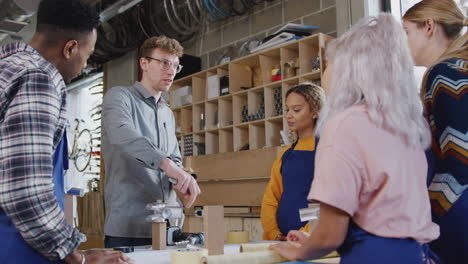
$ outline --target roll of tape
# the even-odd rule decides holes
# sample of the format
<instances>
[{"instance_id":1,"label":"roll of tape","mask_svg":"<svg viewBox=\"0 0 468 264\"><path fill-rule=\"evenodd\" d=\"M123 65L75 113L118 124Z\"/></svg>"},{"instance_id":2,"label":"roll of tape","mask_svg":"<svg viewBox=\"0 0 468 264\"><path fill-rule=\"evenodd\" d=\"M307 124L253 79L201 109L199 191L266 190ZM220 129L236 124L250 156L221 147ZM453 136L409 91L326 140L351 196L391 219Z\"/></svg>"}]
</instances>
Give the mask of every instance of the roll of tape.
<instances>
[{"instance_id":1,"label":"roll of tape","mask_svg":"<svg viewBox=\"0 0 468 264\"><path fill-rule=\"evenodd\" d=\"M171 252L171 264L201 264L201 258L208 255L208 251L205 249L201 249L186 248L182 249L178 249Z\"/></svg>"},{"instance_id":2,"label":"roll of tape","mask_svg":"<svg viewBox=\"0 0 468 264\"><path fill-rule=\"evenodd\" d=\"M233 244L248 243L249 241L249 232L247 231L230 231L232 232L228 232L228 236L227 241L228 244Z\"/></svg>"}]
</instances>

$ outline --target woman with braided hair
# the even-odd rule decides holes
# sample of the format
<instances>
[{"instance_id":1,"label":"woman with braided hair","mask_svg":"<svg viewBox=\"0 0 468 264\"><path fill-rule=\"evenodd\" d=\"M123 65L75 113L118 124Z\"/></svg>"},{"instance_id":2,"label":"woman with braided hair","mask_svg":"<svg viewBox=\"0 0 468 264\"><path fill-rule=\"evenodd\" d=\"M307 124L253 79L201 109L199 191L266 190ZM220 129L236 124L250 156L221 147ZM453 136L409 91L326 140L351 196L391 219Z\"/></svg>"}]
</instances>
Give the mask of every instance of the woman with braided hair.
<instances>
[{"instance_id":1,"label":"woman with braided hair","mask_svg":"<svg viewBox=\"0 0 468 264\"><path fill-rule=\"evenodd\" d=\"M285 240L287 235L290 230L299 230L307 232L309 229L307 222L301 222L299 216L299 209L308 207L307 197L314 174L314 166L315 152L318 140L314 135L316 120L325 100L325 94L321 87L308 83L302 83L288 90L286 94L286 115L288 126L293 135L295 141L292 145L285 147L272 166L271 174L271 178L263 198L261 214L261 218L264 231L263 235L263 239L268 240Z\"/></svg>"},{"instance_id":2,"label":"woman with braided hair","mask_svg":"<svg viewBox=\"0 0 468 264\"><path fill-rule=\"evenodd\" d=\"M421 95L424 105L424 115L430 125L432 134L432 148L435 158L430 167L434 167L434 175L430 175L429 193L431 202L433 221L440 226L440 238L431 243L431 247L447 264L454 263L468 263L468 120L466 115L468 111L468 33L461 34L463 29L468 23L465 12L460 9L453 0L423 0L409 9L403 17L404 28L407 33L410 49L416 65L427 67L421 90Z\"/></svg>"}]
</instances>

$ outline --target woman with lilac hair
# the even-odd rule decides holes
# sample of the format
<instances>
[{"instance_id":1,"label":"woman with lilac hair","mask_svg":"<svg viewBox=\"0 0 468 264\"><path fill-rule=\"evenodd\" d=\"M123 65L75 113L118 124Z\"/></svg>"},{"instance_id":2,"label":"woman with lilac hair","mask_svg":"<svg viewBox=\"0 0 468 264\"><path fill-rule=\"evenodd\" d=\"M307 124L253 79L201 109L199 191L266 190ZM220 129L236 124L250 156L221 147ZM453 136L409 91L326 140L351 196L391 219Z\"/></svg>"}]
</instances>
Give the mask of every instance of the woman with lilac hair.
<instances>
[{"instance_id":1,"label":"woman with lilac hair","mask_svg":"<svg viewBox=\"0 0 468 264\"><path fill-rule=\"evenodd\" d=\"M419 99L417 85L413 75L413 63L402 26L391 15L383 14L376 17L363 18L347 32L329 44L326 54L328 65L324 73L322 84L327 94L326 104L319 116L317 131L321 137L315 162L315 177L308 197L309 201L319 202L321 207L318 226L310 235L299 231L290 231L285 242L270 247L279 254L291 260L302 260L318 258L336 249L341 257L341 263L352 263L407 264L428 263L437 258L426 244L439 236L439 227L431 221L430 205L426 186L427 164L424 151L430 144L430 132L422 114L422 106Z\"/></svg>"}]
</instances>

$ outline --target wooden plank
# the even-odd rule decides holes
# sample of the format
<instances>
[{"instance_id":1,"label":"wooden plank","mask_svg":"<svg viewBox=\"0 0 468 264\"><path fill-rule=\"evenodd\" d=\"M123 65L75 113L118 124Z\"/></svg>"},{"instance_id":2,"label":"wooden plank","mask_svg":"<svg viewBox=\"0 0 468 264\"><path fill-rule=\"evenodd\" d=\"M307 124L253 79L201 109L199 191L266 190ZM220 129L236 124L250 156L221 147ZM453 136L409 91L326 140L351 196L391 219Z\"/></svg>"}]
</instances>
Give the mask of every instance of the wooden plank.
<instances>
[{"instance_id":1,"label":"wooden plank","mask_svg":"<svg viewBox=\"0 0 468 264\"><path fill-rule=\"evenodd\" d=\"M250 207L245 206L241 207L234 207L230 206L232 207L225 207L224 210L225 215L232 214L243 214L250 213Z\"/></svg>"},{"instance_id":2,"label":"wooden plank","mask_svg":"<svg viewBox=\"0 0 468 264\"><path fill-rule=\"evenodd\" d=\"M166 222L153 222L152 225L152 249L155 250L162 250L166 249Z\"/></svg>"},{"instance_id":3,"label":"wooden plank","mask_svg":"<svg viewBox=\"0 0 468 264\"><path fill-rule=\"evenodd\" d=\"M203 228L205 236L205 246L208 250L208 255L224 255L224 210L223 206L216 205L214 206L205 206L203 210Z\"/></svg>"},{"instance_id":4,"label":"wooden plank","mask_svg":"<svg viewBox=\"0 0 468 264\"><path fill-rule=\"evenodd\" d=\"M269 179L261 179L257 180L249 180L229 181L207 182L198 183L202 192L197 198L194 205L196 206L221 204L225 206L261 206L263 195L268 183Z\"/></svg>"},{"instance_id":5,"label":"wooden plank","mask_svg":"<svg viewBox=\"0 0 468 264\"><path fill-rule=\"evenodd\" d=\"M244 231L248 231L250 236L250 241L258 241L262 240L263 232L263 230L260 218L244 218Z\"/></svg>"},{"instance_id":6,"label":"wooden plank","mask_svg":"<svg viewBox=\"0 0 468 264\"><path fill-rule=\"evenodd\" d=\"M261 149L236 152L219 153L215 155L210 155L186 157L185 160L190 160L191 166L197 174L199 181L217 180L226 179L243 179L265 177L270 177L271 166L281 150L281 147L273 147Z\"/></svg>"}]
</instances>

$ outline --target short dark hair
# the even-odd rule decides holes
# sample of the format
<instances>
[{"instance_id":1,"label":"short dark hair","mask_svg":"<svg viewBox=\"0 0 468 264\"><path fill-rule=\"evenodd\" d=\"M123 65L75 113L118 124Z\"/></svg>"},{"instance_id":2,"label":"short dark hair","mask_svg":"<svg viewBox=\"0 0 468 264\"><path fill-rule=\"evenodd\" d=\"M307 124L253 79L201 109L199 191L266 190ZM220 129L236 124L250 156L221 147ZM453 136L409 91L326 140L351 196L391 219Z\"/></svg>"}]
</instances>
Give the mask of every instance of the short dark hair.
<instances>
[{"instance_id":1,"label":"short dark hair","mask_svg":"<svg viewBox=\"0 0 468 264\"><path fill-rule=\"evenodd\" d=\"M42 32L51 31L55 33L88 33L99 27L99 16L94 7L79 0L42 0L39 5L37 16L37 25L36 32Z\"/></svg>"}]
</instances>

